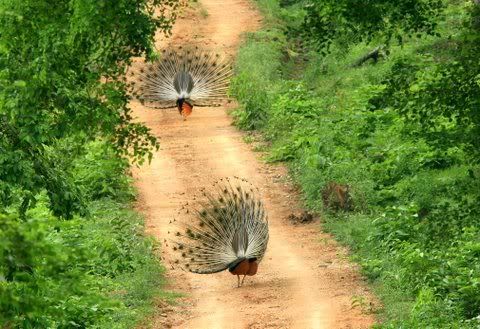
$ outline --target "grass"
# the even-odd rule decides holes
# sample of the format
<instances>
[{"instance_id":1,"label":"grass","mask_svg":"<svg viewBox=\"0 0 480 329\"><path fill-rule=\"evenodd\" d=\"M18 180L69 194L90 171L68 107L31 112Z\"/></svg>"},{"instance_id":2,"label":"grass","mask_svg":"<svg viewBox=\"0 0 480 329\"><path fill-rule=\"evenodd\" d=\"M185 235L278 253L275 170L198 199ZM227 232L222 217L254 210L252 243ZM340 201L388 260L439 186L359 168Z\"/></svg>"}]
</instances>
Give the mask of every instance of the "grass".
<instances>
[{"instance_id":1,"label":"grass","mask_svg":"<svg viewBox=\"0 0 480 329\"><path fill-rule=\"evenodd\" d=\"M113 267L114 272L128 262L128 269L114 274L112 285L118 288L110 292L110 296L115 296L126 308L124 312L116 312L114 321L119 328L130 328L140 321L149 316L155 311L155 300L159 299L172 304L178 295L164 290L165 280L164 276L165 270L159 260L158 249L158 243L151 237L144 236L144 218L136 212L130 209L131 205L126 207L112 201L104 200L92 205L92 214L94 219L89 226L82 225L85 235L99 237L94 247L98 246L105 247L105 240L110 240L107 244L116 243L118 249L122 248L121 256L128 259L118 259L120 264ZM106 270L111 271L112 267Z\"/></svg>"},{"instance_id":2,"label":"grass","mask_svg":"<svg viewBox=\"0 0 480 329\"><path fill-rule=\"evenodd\" d=\"M436 133L434 140L429 132L415 122L400 115L393 102L383 108L375 104L383 104L389 96L386 92L389 81L421 77L417 72L431 72L456 59L458 47L462 44L460 22L467 20L465 8L461 3L451 1L439 23L440 36L407 39L403 45L389 45L389 55L376 63L368 62L357 68L351 65L382 42L375 39L371 44L336 42L327 56L322 56L297 39L285 38L284 27L301 22L302 8L297 5L281 7L275 0L258 0L258 5L265 17L263 30L249 34L239 53L231 93L240 101L240 107L233 113L237 126L246 130L259 130L264 139L269 161L287 163L293 178L301 186L307 207L324 213L325 228L352 251L352 258L360 264L374 291L385 306L377 313L381 328L476 328L480 290L478 283L478 258L474 248L480 240L478 227L480 223L479 194L478 165L472 164L467 149ZM322 188L331 181L350 185L356 211L336 214L323 207L321 195ZM396 102L411 101L408 88L403 94L401 88L394 88ZM401 63L407 63L406 69L399 69ZM451 124L448 129L462 129Z\"/></svg>"},{"instance_id":3,"label":"grass","mask_svg":"<svg viewBox=\"0 0 480 329\"><path fill-rule=\"evenodd\" d=\"M29 210L24 219L20 220L15 208L4 209L0 214L0 246L2 250L0 257L0 327L45 328L89 327L96 328L132 328L144 321L157 309L156 300L172 303L177 295L164 290L164 268L158 257L158 244L153 238L145 235L144 218L132 209L132 198L134 194L130 179L126 174L128 162L117 158L112 150L102 142L95 142L88 145L87 154L72 161L76 182L86 199L87 215L76 215L70 220L62 220L54 216L48 208L48 199L46 193L37 194L35 207Z\"/></svg>"},{"instance_id":4,"label":"grass","mask_svg":"<svg viewBox=\"0 0 480 329\"><path fill-rule=\"evenodd\" d=\"M379 297L382 302L382 308L377 310L380 321L388 321L388 319L404 320L408 317L409 311L414 307L415 299L403 290L384 283L385 278L381 277L380 271L385 271L386 263L388 259L388 255L383 255L382 263L382 267L376 267L374 262L367 265L362 263L362 260L377 258L372 256L372 249L376 252L376 248L371 243L367 243L370 233L376 230L369 215L359 215L354 217L346 216L343 220L329 215L323 217L325 222L324 226L326 230L334 234L335 238L343 244L349 246L352 253L352 260L361 264L364 275L368 278L375 295ZM391 269L393 273L396 269L394 264L390 263Z\"/></svg>"}]
</instances>

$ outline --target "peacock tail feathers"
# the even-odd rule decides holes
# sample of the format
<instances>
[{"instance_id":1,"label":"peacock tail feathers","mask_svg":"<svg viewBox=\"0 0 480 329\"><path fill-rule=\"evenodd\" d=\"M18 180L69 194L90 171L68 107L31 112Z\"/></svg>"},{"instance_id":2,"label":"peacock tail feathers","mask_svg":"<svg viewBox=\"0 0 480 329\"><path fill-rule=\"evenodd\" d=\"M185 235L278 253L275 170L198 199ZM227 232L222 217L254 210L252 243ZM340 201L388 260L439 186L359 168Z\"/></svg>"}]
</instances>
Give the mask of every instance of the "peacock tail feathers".
<instances>
[{"instance_id":1,"label":"peacock tail feathers","mask_svg":"<svg viewBox=\"0 0 480 329\"><path fill-rule=\"evenodd\" d=\"M169 232L172 236L170 246L173 250L175 255L173 262L188 271L203 274L216 273L232 267L246 259L254 259L259 263L265 254L269 237L267 215L263 203L257 196L257 189L245 180L238 178L225 178L216 182L208 189L204 189L199 196L194 197L194 205L184 205L182 211L182 220L176 220L172 223L176 229Z\"/></svg>"},{"instance_id":2,"label":"peacock tail feathers","mask_svg":"<svg viewBox=\"0 0 480 329\"><path fill-rule=\"evenodd\" d=\"M226 58L217 54L201 50L197 47L193 48L181 48L177 50L162 50L159 60L152 63L146 63L139 68L130 72L129 77L133 87L133 95L144 105L155 108L169 108L177 106L177 101L181 99L187 100L196 106L215 106L220 105L221 101L226 98L230 78L232 74L232 66Z\"/></svg>"}]
</instances>

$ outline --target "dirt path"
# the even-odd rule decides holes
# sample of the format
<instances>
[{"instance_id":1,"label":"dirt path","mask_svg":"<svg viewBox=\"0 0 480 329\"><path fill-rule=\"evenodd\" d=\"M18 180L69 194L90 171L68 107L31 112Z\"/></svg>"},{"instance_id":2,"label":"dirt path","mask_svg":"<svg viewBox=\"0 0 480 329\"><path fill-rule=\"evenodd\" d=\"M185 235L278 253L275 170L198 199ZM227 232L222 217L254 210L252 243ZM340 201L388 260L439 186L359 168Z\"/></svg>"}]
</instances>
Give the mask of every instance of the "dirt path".
<instances>
[{"instance_id":1,"label":"dirt path","mask_svg":"<svg viewBox=\"0 0 480 329\"><path fill-rule=\"evenodd\" d=\"M279 328L368 328L373 322L372 316L362 314L360 308L352 308L352 297L368 295L357 272L345 259L345 251L338 247L329 236L319 231L318 223L294 226L286 219L289 214L300 212L297 192L286 181L286 172L283 167L263 164L242 140L242 134L231 126L231 120L222 108L197 108L185 123L175 110L157 111L144 108L139 103L132 103L134 109L140 120L145 122L160 139L161 149L155 155L151 164L133 170L139 192L139 207L146 216L148 231L162 241L167 235L169 220L175 216L181 203L203 186L207 186L220 177L237 175L246 178L259 188L269 213L270 225L270 240L268 249L257 276L247 278L245 285L241 288L236 288L236 278L227 272L211 275L197 275L169 269L167 275L171 283L169 289L187 293L178 306L159 309L159 315L153 319L155 328ZM259 27L260 17L247 0L202 0L196 11L204 14L199 16L192 10L186 10L174 29L174 42L187 42L205 45L214 50L233 53L238 45L242 32Z\"/></svg>"}]
</instances>

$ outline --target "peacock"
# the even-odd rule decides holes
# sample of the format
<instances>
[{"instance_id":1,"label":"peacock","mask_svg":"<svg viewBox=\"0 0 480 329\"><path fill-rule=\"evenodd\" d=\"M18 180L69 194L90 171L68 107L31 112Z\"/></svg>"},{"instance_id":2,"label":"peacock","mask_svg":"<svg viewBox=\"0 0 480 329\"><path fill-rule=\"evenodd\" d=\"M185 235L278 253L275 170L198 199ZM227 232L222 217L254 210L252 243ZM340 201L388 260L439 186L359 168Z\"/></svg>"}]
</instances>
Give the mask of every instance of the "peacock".
<instances>
[{"instance_id":1,"label":"peacock","mask_svg":"<svg viewBox=\"0 0 480 329\"><path fill-rule=\"evenodd\" d=\"M237 275L238 287L242 286L246 276L254 276L257 272L258 266L266 251L269 238L268 219L263 203L257 196L255 187L244 179L234 177L221 179L213 184L212 189L202 189L200 195L193 198L193 205L186 204L182 208L185 214L182 220L172 220L177 229L168 233L173 234L171 245L175 255L173 263L178 265L183 269L192 273L207 274L217 273L228 269L231 274Z\"/></svg>"},{"instance_id":2,"label":"peacock","mask_svg":"<svg viewBox=\"0 0 480 329\"><path fill-rule=\"evenodd\" d=\"M136 71L132 70L130 74L133 87L133 95L145 106L164 109L176 107L185 120L192 112L193 106L218 106L226 96L230 78L232 74L232 67L226 58L217 54L205 51L197 47L191 48L180 47L177 51L164 49L160 54L160 58L152 63L147 63Z\"/></svg>"}]
</instances>

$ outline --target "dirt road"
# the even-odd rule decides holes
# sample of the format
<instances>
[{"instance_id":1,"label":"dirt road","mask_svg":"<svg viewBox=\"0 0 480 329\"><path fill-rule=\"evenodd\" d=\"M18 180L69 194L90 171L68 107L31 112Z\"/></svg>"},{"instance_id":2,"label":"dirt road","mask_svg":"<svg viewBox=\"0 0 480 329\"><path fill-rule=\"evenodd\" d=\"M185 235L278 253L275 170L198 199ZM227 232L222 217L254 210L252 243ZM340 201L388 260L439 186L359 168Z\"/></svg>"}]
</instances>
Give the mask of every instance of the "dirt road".
<instances>
[{"instance_id":1,"label":"dirt road","mask_svg":"<svg viewBox=\"0 0 480 329\"><path fill-rule=\"evenodd\" d=\"M140 121L144 121L160 139L161 149L155 155L151 164L133 171L139 193L139 208L146 215L148 232L163 242L169 228L168 222L175 216L181 204L202 187L221 177L237 175L246 178L259 188L269 214L270 226L270 240L268 250L256 276L247 278L243 288L236 288L236 277L226 272L213 275L197 275L169 269L167 275L170 282L168 289L185 293L178 306L159 308L159 314L153 320L154 328L284 328L368 328L373 322L373 316L362 314L360 308L352 308L352 301L359 296L368 295L355 268L345 260L345 252L327 235L321 232L318 223L294 226L286 219L290 214L300 212L297 192L289 185L284 167L264 164L242 139L242 133L233 128L225 108L197 108L185 123L176 110L151 110L133 102L134 110ZM241 33L260 27L260 17L250 2L243 0L202 0L195 10L185 10L174 29L173 43L200 44L218 52L234 53L241 39Z\"/></svg>"}]
</instances>

